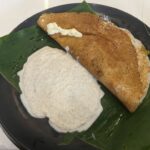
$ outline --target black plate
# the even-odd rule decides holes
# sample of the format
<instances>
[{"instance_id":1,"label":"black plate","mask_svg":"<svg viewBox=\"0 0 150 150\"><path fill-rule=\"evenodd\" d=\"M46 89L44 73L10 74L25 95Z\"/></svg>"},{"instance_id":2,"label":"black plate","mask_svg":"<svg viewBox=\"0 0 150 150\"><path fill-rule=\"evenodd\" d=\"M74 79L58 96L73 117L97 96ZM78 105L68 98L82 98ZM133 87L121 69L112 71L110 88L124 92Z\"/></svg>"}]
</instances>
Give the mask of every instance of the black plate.
<instances>
[{"instance_id":1,"label":"black plate","mask_svg":"<svg viewBox=\"0 0 150 150\"><path fill-rule=\"evenodd\" d=\"M49 126L46 119L41 120L32 118L26 111L20 102L19 97L15 90L11 86L4 78L0 76L0 121L3 128L8 136L20 149L31 150L87 150L96 150L96 149L78 140L75 141L69 145L65 146L60 146L57 144L61 139L62 135L57 133L51 128ZM91 4L95 11L109 16L111 21L121 27L126 28L132 32L134 36L143 42L147 49L150 49L150 29L143 23L134 17L122 11L109 7L101 5L95 4ZM14 31L17 31L23 28L28 27L36 23L39 16L44 12L50 11L51 12L62 12L70 9L76 6L78 4L70 4L51 8L39 13L31 17L19 25Z\"/></svg>"}]
</instances>

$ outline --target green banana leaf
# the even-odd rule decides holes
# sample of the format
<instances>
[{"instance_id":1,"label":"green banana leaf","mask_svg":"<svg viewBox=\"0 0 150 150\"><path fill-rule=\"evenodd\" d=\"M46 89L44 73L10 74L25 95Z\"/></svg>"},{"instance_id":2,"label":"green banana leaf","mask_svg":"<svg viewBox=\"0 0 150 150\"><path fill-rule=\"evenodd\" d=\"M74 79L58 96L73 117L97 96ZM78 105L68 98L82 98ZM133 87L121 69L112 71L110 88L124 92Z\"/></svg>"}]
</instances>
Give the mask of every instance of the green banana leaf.
<instances>
[{"instance_id":1,"label":"green banana leaf","mask_svg":"<svg viewBox=\"0 0 150 150\"><path fill-rule=\"evenodd\" d=\"M112 95L106 88L102 86L103 90L104 90L105 94L101 102L103 107L103 112L97 120L92 126L91 128L84 132L80 133L65 134L64 139L61 144L69 144L75 137L99 149L104 150L150 150L150 132L149 134L150 128L150 89L145 98L143 103L138 110L134 113L129 113L120 103L115 96ZM29 55L30 55L34 52L40 48L47 45L53 47L61 48L55 41L51 39L40 29L36 25L29 28L20 30L19 32L9 34L9 35L0 38L0 72L3 77L12 85L19 91L18 80L17 72L22 69L23 65L26 61ZM92 9L85 1L78 6L71 10L72 11L82 12L84 11L88 12L95 13L93 9Z\"/></svg>"}]
</instances>

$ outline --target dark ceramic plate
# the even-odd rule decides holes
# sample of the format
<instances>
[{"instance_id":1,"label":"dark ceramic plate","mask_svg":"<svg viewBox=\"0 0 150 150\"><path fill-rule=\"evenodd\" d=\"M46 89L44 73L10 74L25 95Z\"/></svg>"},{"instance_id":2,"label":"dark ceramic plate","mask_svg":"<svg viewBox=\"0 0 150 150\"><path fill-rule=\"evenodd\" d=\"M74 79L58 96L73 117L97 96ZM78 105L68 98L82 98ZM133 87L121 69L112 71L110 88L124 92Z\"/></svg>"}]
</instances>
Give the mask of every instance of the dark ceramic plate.
<instances>
[{"instance_id":1,"label":"dark ceramic plate","mask_svg":"<svg viewBox=\"0 0 150 150\"><path fill-rule=\"evenodd\" d=\"M59 146L57 143L62 139L62 135L55 132L48 124L46 119L41 120L39 119L35 119L29 116L29 115L25 110L21 103L20 104L19 96L16 92L11 86L4 78L0 76L0 122L3 128L8 136L20 149L29 150L85 150L94 150L96 149L78 140L75 141L69 145L65 146ZM131 31L134 35L136 37L143 42L147 49L150 49L150 29L143 23L134 17L122 11L109 7L96 4L91 4L95 11L106 15L110 17L110 20L116 24L121 27L126 28ZM39 16L44 12L62 12L70 9L76 6L78 4L69 4L52 8L39 13L31 17L16 27L17 28L13 31L17 31L23 28L28 27L35 24Z\"/></svg>"}]
</instances>

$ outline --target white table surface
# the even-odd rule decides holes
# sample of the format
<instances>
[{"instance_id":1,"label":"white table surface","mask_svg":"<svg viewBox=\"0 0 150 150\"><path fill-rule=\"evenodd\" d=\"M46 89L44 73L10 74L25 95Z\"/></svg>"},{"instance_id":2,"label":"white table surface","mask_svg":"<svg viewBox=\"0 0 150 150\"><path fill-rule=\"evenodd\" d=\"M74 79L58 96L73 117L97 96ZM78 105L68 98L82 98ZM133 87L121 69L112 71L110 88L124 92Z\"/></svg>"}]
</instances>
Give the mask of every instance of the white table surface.
<instances>
[{"instance_id":1,"label":"white table surface","mask_svg":"<svg viewBox=\"0 0 150 150\"><path fill-rule=\"evenodd\" d=\"M83 2L80 0L0 0L0 37L7 34L11 31L20 23L29 17L36 13L48 8L59 5L63 4L79 2ZM91 3L96 3L111 6L117 8L118 8L129 13L143 21L149 26L150 26L150 0L86 0ZM0 150L18 150L16 146L10 142L10 141L6 136L0 127Z\"/></svg>"}]
</instances>

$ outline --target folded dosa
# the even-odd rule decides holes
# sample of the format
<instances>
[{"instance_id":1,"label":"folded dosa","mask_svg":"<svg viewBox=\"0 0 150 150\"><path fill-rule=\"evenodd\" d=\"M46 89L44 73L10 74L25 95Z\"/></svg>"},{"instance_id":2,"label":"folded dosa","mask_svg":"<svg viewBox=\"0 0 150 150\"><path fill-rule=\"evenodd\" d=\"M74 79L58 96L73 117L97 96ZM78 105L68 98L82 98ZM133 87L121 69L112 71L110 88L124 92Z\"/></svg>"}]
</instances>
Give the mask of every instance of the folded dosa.
<instances>
[{"instance_id":1,"label":"folded dosa","mask_svg":"<svg viewBox=\"0 0 150 150\"><path fill-rule=\"evenodd\" d=\"M55 22L61 27L66 29L75 28L84 35L80 38L68 36L63 36L58 33L50 36L54 39L63 47L69 46L69 50L70 54L78 60L91 74L111 91L114 95L118 97L121 102L127 107L129 111L134 112L139 105L142 101L146 94L149 86L149 60L145 52L145 48L141 42L135 38L133 36L128 30L124 29L118 27L112 23L104 20L98 16L90 13L85 13L66 12L62 13L49 13L41 15L38 21L38 25L45 31L47 31L47 24Z\"/></svg>"}]
</instances>

